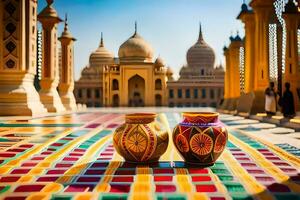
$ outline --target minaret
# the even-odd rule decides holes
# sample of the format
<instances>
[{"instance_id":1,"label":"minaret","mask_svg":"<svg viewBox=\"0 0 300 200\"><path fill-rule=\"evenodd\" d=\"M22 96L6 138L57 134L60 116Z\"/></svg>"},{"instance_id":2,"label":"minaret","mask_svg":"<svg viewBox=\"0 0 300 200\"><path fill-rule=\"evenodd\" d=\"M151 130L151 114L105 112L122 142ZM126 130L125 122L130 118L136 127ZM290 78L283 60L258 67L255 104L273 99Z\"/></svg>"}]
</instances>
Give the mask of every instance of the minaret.
<instances>
[{"instance_id":1,"label":"minaret","mask_svg":"<svg viewBox=\"0 0 300 200\"><path fill-rule=\"evenodd\" d=\"M57 40L57 24L62 21L58 16L56 10L52 6L54 0L47 0L47 6L39 13L38 18L42 25L43 29L43 57L42 74L42 78L40 82L41 89L39 93L40 93L41 100L45 107L47 108L48 112L57 112L64 111L65 109L61 101L60 97L58 93L57 88L59 81L59 67L58 63Z\"/></svg>"},{"instance_id":2,"label":"minaret","mask_svg":"<svg viewBox=\"0 0 300 200\"><path fill-rule=\"evenodd\" d=\"M33 83L36 70L37 30L37 16L36 12L37 8L37 1L0 1L0 80L0 115L26 115L35 116L46 113L46 110L40 101L39 95L35 89Z\"/></svg>"},{"instance_id":3,"label":"minaret","mask_svg":"<svg viewBox=\"0 0 300 200\"><path fill-rule=\"evenodd\" d=\"M74 87L74 57L73 59L74 50L73 46L76 39L72 37L71 33L69 32L68 27L67 15L66 14L65 21L65 26L61 36L59 40L61 43L61 74L59 86L59 93L63 104L66 109L66 110L70 110L72 111L76 110L76 103L75 98L73 93ZM103 45L103 41L102 41L100 45Z\"/></svg>"}]
</instances>

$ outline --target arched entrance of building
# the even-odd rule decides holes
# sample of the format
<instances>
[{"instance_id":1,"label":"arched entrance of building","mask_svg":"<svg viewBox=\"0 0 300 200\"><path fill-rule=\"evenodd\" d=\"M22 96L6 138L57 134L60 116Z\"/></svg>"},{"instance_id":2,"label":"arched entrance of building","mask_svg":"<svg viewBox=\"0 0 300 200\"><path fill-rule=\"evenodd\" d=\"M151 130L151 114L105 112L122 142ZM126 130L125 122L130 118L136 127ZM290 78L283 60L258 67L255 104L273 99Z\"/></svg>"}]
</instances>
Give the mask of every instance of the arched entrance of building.
<instances>
[{"instance_id":1,"label":"arched entrance of building","mask_svg":"<svg viewBox=\"0 0 300 200\"><path fill-rule=\"evenodd\" d=\"M162 96L160 94L156 94L155 97L155 106L162 106Z\"/></svg>"},{"instance_id":2,"label":"arched entrance of building","mask_svg":"<svg viewBox=\"0 0 300 200\"><path fill-rule=\"evenodd\" d=\"M137 75L135 75L128 80L128 105L131 107L140 107L144 106L145 102L145 81L141 76Z\"/></svg>"},{"instance_id":3,"label":"arched entrance of building","mask_svg":"<svg viewBox=\"0 0 300 200\"><path fill-rule=\"evenodd\" d=\"M120 95L116 94L114 95L113 96L112 106L114 107L118 107L119 105L119 96Z\"/></svg>"}]
</instances>

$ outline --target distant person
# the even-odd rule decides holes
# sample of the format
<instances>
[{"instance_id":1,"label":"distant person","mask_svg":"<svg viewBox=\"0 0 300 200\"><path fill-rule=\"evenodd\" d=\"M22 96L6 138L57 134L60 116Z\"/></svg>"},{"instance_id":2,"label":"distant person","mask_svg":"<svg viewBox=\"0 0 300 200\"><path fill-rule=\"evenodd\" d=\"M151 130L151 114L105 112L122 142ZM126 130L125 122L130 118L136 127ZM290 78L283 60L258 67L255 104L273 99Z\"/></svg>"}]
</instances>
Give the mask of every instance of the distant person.
<instances>
[{"instance_id":1,"label":"distant person","mask_svg":"<svg viewBox=\"0 0 300 200\"><path fill-rule=\"evenodd\" d=\"M282 108L282 112L284 116L284 117L289 118L293 118L295 115L294 101L293 94L290 90L290 83L286 82L285 85L285 90L282 97L279 100L279 104Z\"/></svg>"},{"instance_id":2,"label":"distant person","mask_svg":"<svg viewBox=\"0 0 300 200\"><path fill-rule=\"evenodd\" d=\"M265 90L265 110L268 116L271 116L276 114L276 93L274 87L274 82L270 82L270 86Z\"/></svg>"}]
</instances>

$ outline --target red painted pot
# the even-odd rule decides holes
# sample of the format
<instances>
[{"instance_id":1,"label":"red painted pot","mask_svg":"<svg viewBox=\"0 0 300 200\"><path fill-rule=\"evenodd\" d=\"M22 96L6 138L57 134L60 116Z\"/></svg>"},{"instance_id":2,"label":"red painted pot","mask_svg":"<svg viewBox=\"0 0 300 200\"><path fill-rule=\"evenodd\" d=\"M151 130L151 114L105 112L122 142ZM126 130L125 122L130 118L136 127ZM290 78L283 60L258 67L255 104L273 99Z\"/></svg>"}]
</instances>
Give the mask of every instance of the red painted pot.
<instances>
[{"instance_id":1,"label":"red painted pot","mask_svg":"<svg viewBox=\"0 0 300 200\"><path fill-rule=\"evenodd\" d=\"M210 112L187 112L183 114L183 121L178 124L174 129L173 134L173 141L178 151L187 163L196 165L209 166L213 165L219 157L225 148L228 138L228 134L226 129L224 125L220 122L218 113Z\"/></svg>"}]
</instances>

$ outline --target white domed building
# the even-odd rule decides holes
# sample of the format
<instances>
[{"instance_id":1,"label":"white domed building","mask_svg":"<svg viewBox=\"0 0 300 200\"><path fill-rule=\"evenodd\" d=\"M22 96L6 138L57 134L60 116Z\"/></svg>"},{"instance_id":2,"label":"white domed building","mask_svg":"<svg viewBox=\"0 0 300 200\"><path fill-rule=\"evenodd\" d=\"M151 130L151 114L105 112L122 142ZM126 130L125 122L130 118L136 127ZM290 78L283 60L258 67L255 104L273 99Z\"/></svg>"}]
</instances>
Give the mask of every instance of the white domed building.
<instances>
[{"instance_id":1,"label":"white domed building","mask_svg":"<svg viewBox=\"0 0 300 200\"><path fill-rule=\"evenodd\" d=\"M119 47L117 58L104 47L103 38L101 37L100 47L90 55L89 65L82 70L81 77L75 84L75 94L77 102L87 104L88 107L113 106L133 106L137 107L144 106L165 106L168 104L167 93L167 81L172 79L172 70L166 66L162 58L154 59L154 51L150 44L139 35L136 28L134 34Z\"/></svg>"},{"instance_id":2,"label":"white domed building","mask_svg":"<svg viewBox=\"0 0 300 200\"><path fill-rule=\"evenodd\" d=\"M193 46L189 48L186 55L187 65L182 67L179 73L180 77L179 77L178 81L170 80L167 82L168 88L168 103L170 107L188 107L192 106L196 107L201 106L205 107L207 106L216 107L220 101L223 96L224 84L224 70L221 65L217 66L215 64L215 53L212 47L209 46L204 39L202 31L200 26L199 36L197 42Z\"/></svg>"}]
</instances>

